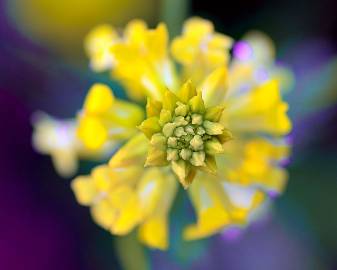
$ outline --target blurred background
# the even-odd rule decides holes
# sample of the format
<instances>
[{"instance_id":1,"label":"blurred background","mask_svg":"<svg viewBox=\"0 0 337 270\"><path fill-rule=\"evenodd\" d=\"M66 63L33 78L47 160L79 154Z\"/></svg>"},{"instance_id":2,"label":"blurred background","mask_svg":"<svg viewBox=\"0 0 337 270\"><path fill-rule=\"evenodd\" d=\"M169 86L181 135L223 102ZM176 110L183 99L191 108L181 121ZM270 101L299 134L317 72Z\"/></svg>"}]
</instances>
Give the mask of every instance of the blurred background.
<instances>
[{"instance_id":1,"label":"blurred background","mask_svg":"<svg viewBox=\"0 0 337 270\"><path fill-rule=\"evenodd\" d=\"M0 124L1 128L0 137L0 269L73 269L89 270L122 269L256 269L260 270L269 269L297 270L308 269L337 269L337 46L337 3L333 0L310 1L300 0L269 1L265 0L239 0L227 2L192 0L94 0L0 0ZM286 98L290 105L290 115L295 124L292 136L294 151L289 167L290 180L285 194L276 200L272 213L240 235L219 235L207 240L185 243L180 238L180 230L186 221L181 218L172 225L171 248L166 252L148 250L134 243L134 234L124 238L115 238L95 225L89 215L88 209L78 205L69 187L69 179L63 180L55 173L49 157L36 154L31 145L32 128L30 118L34 111L41 110L57 117L73 117L82 104L86 91L93 82L99 81L112 84L107 75L94 73L89 70L83 47L83 38L92 27L101 23L111 23L121 27L132 18L144 18L152 27L160 20L166 21L172 34L178 34L185 17L197 15L214 21L217 30L238 39L249 30L258 29L266 33L275 41L278 61L292 69L296 78L296 85ZM181 217L189 206L186 198L181 193L172 215Z\"/></svg>"}]
</instances>

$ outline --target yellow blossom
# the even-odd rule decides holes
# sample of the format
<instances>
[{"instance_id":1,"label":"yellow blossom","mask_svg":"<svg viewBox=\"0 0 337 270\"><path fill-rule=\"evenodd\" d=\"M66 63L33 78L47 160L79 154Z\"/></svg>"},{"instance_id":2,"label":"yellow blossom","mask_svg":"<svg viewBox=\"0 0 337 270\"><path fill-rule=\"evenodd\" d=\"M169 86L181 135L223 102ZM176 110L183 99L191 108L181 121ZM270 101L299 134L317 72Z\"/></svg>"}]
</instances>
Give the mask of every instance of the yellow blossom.
<instances>
[{"instance_id":1,"label":"yellow blossom","mask_svg":"<svg viewBox=\"0 0 337 270\"><path fill-rule=\"evenodd\" d=\"M183 65L184 69L184 77L192 78L195 83L199 83L208 73L219 67L222 67L227 65L229 58L229 49L231 48L233 40L228 36L215 32L212 22L196 17L188 20L184 24L182 36L177 37L172 41L171 50L174 57L177 61Z\"/></svg>"},{"instance_id":2,"label":"yellow blossom","mask_svg":"<svg viewBox=\"0 0 337 270\"><path fill-rule=\"evenodd\" d=\"M111 51L111 46L117 41L118 37L117 33L113 27L109 25L100 25L91 31L87 36L84 43L86 52L90 59L90 66L93 70L98 72L107 70L113 68L114 59L113 55Z\"/></svg>"},{"instance_id":3,"label":"yellow blossom","mask_svg":"<svg viewBox=\"0 0 337 270\"><path fill-rule=\"evenodd\" d=\"M282 98L281 91L285 86L283 73L275 64L271 45L265 39L258 36L243 41L241 51L236 51L240 43L235 43L232 60L228 54L233 42L231 38L215 32L211 22L198 18L192 18L185 23L182 35L177 37L170 43L165 24L160 24L154 29L149 29L144 22L137 20L130 22L122 35L117 37L112 44L108 41L113 61L111 68L112 77L122 83L131 98L138 99L147 99L145 120L141 109L136 105L116 99L106 85L96 85L90 90L78 119L78 136L85 145L98 150L107 143L117 140L128 140L111 158L108 165L99 166L88 176L80 176L73 181L72 186L79 203L90 207L94 220L113 234L124 235L139 225L139 239L150 247L164 249L168 247L168 213L180 182L187 192L195 209L196 222L184 229L183 236L187 241L209 236L230 227L245 227L272 195L280 194L284 189L288 176L281 163L289 156L290 148L284 137L291 131L292 125L287 115L288 105ZM168 49L181 67L179 72L169 54ZM271 71L261 77L259 71Z\"/></svg>"},{"instance_id":4,"label":"yellow blossom","mask_svg":"<svg viewBox=\"0 0 337 270\"><path fill-rule=\"evenodd\" d=\"M168 248L168 214L176 192L177 183L173 176L157 168L153 168L144 170L142 166L136 165L127 165L122 168L102 165L94 169L90 176L78 176L72 183L72 187L75 193L77 199L80 204L91 207L91 213L97 224L117 235L125 235L139 225L139 239L149 246L162 249Z\"/></svg>"},{"instance_id":5,"label":"yellow blossom","mask_svg":"<svg viewBox=\"0 0 337 270\"><path fill-rule=\"evenodd\" d=\"M85 101L83 110L78 113L78 128L77 132L78 136L87 148L92 149L100 149L112 140L122 140L131 137L136 131L136 127L141 121L143 117L143 112L141 108L134 104L115 98L111 90L108 86L101 84L96 84L91 87Z\"/></svg>"}]
</instances>

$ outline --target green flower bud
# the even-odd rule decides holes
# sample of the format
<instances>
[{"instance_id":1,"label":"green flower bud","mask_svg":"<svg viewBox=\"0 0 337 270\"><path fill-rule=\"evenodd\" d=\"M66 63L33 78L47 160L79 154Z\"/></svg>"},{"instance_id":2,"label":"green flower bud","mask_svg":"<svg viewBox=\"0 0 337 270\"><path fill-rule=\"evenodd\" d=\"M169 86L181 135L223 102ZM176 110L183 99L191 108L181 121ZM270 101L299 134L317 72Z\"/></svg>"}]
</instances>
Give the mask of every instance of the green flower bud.
<instances>
[{"instance_id":1,"label":"green flower bud","mask_svg":"<svg viewBox=\"0 0 337 270\"><path fill-rule=\"evenodd\" d=\"M195 166L205 166L205 152L201 151L197 152L193 152L192 157L190 160L191 164Z\"/></svg>"},{"instance_id":2,"label":"green flower bud","mask_svg":"<svg viewBox=\"0 0 337 270\"><path fill-rule=\"evenodd\" d=\"M191 141L190 140L190 144L193 150L197 151L198 150L202 150L203 148L203 141L200 135L195 135Z\"/></svg>"}]
</instances>

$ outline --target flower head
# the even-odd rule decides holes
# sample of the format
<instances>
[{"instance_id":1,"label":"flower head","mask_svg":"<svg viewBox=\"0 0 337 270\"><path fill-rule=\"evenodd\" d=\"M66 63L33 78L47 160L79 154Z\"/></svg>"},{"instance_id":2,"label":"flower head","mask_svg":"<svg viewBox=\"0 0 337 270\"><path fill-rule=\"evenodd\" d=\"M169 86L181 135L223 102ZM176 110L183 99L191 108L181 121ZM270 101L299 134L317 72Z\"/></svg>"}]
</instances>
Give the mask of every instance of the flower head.
<instances>
[{"instance_id":1,"label":"flower head","mask_svg":"<svg viewBox=\"0 0 337 270\"><path fill-rule=\"evenodd\" d=\"M77 117L77 137L86 148L99 150L112 143L122 145L111 158L108 165L103 165L94 169L89 176L78 176L71 184L79 203L90 207L94 220L101 226L114 234L123 235L138 227L140 241L152 247L164 249L168 246L168 214L180 183L186 189L196 212L196 222L186 227L183 233L185 239L190 240L206 237L228 228L246 226L269 200L282 192L287 180L287 174L281 163L289 156L290 148L284 137L291 131L292 125L287 115L288 105L282 98L282 92L286 85L284 73L274 62L271 44L266 38L256 34L234 44L233 57L229 53L233 42L231 38L216 32L211 22L198 18L186 20L182 34L170 42L165 24L160 23L155 29L149 29L143 21L135 20L129 23L120 36L110 26L103 26L89 35L86 45L93 70L110 69L112 77L121 83L132 100L147 101L145 120L141 106L115 98L110 88L102 84L96 84L90 89L83 106Z\"/></svg>"},{"instance_id":2,"label":"flower head","mask_svg":"<svg viewBox=\"0 0 337 270\"><path fill-rule=\"evenodd\" d=\"M197 92L196 88L188 80L175 95L172 91L167 90L165 94L163 102L154 101L149 99L147 105L147 110L148 118L142 122L139 128L150 139L150 145L146 161L144 166L164 166L171 163L172 169L179 179L186 189L194 178L197 168L212 173L216 173L216 164L214 155L223 153L224 149L223 144L231 138L231 133L219 122L225 107L219 106L206 107L202 98L201 92Z\"/></svg>"}]
</instances>

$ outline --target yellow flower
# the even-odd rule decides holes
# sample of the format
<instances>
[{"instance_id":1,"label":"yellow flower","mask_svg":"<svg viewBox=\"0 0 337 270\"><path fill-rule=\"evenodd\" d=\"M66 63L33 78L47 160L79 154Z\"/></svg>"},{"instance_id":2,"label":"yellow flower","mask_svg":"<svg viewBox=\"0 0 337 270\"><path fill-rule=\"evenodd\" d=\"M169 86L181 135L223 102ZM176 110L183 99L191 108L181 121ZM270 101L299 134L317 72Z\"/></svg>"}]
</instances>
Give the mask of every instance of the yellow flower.
<instances>
[{"instance_id":1,"label":"yellow flower","mask_svg":"<svg viewBox=\"0 0 337 270\"><path fill-rule=\"evenodd\" d=\"M229 37L220 33L214 32L214 28L212 23L206 20L199 18L193 18L186 21L183 28L183 32L182 36L176 38L172 41L171 50L174 57L177 61L183 65L184 69L184 76L192 79L195 83L199 83L208 73L219 67L222 67L227 65L229 58L229 49L231 48L233 40Z\"/></svg>"},{"instance_id":2,"label":"yellow flower","mask_svg":"<svg viewBox=\"0 0 337 270\"><path fill-rule=\"evenodd\" d=\"M32 138L32 142L35 150L43 154L48 154L51 156L55 169L61 176L66 177L72 176L77 172L79 158L94 159L100 159L107 158L112 151L114 145L110 143L98 151L94 151L91 149L87 149L76 136L76 127L77 125L75 119L59 120L41 112L33 114L33 122L34 130Z\"/></svg>"},{"instance_id":3,"label":"yellow flower","mask_svg":"<svg viewBox=\"0 0 337 270\"><path fill-rule=\"evenodd\" d=\"M78 125L77 134L80 139L87 148L97 150L105 147L106 144L112 141L127 139L133 135L136 131L136 126L143 120L143 112L141 108L134 104L115 98L111 90L108 86L101 84L96 84L91 87L84 103L84 109L78 113Z\"/></svg>"},{"instance_id":4,"label":"yellow flower","mask_svg":"<svg viewBox=\"0 0 337 270\"><path fill-rule=\"evenodd\" d=\"M90 59L92 68L97 71L101 71L110 67L114 78L121 81L130 97L137 100L142 99L148 96L155 98L160 98L167 87L174 88L177 86L177 79L173 65L167 54L168 34L166 26L160 23L156 29L148 29L146 23L140 20L132 20L126 27L122 36L118 36L111 26L104 25L96 28L87 36L85 45Z\"/></svg>"},{"instance_id":5,"label":"yellow flower","mask_svg":"<svg viewBox=\"0 0 337 270\"><path fill-rule=\"evenodd\" d=\"M111 51L111 46L116 42L118 38L118 34L112 26L108 25L100 25L92 30L87 36L84 43L86 52L90 59L90 66L94 71L98 72L107 70L113 67L114 59L113 55Z\"/></svg>"},{"instance_id":6,"label":"yellow flower","mask_svg":"<svg viewBox=\"0 0 337 270\"><path fill-rule=\"evenodd\" d=\"M93 219L101 226L114 234L121 235L127 234L137 226L139 226L139 237L147 246L163 249L168 248L168 213L171 207L177 188L177 181L170 172L157 168L153 168L144 170L142 164L138 159L143 157L147 147L146 138L141 134L131 139L115 157L113 163L110 167L105 165L97 167L93 170L90 176L79 176L72 183L72 187L80 204L90 206ZM123 159L128 155L128 160Z\"/></svg>"},{"instance_id":7,"label":"yellow flower","mask_svg":"<svg viewBox=\"0 0 337 270\"><path fill-rule=\"evenodd\" d=\"M161 24L154 29L148 29L143 21L132 21L123 33L111 47L114 63L111 76L121 81L132 98L147 98L146 117L144 121L142 110L135 105L117 100L105 85L96 85L89 93L79 117L78 135L85 145L97 148L117 139L128 140L112 157L109 164L94 169L90 175L76 178L72 185L79 203L90 206L95 221L113 234L124 235L139 225L139 237L142 242L151 247L165 249L168 245L168 213L180 182L187 192L195 209L197 221L184 229L183 237L188 240L206 237L230 227L244 227L254 218L261 207L273 196L282 193L288 176L281 163L289 156L290 148L284 137L291 131L291 122L287 115L288 104L282 100L281 89L285 85L271 54L264 56L262 48L266 40L245 41L254 60L242 57L234 51L234 56L230 60L228 52L231 48L232 38L214 32L212 23L198 18L192 18L185 23L183 34L172 41L170 47L173 57L182 67L179 73L168 52L168 37L165 25ZM273 71L262 78L255 75L262 70ZM125 113L119 113L122 107Z\"/></svg>"}]
</instances>

